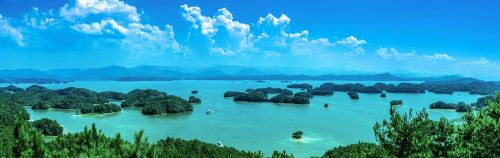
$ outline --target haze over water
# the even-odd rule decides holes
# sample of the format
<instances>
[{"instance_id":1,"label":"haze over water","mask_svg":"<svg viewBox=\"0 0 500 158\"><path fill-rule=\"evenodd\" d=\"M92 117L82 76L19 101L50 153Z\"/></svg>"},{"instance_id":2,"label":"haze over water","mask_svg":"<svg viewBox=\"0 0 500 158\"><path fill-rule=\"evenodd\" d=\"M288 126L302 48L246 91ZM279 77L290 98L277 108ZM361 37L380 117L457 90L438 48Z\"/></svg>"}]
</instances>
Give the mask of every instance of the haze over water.
<instances>
[{"instance_id":1,"label":"haze over water","mask_svg":"<svg viewBox=\"0 0 500 158\"><path fill-rule=\"evenodd\" d=\"M258 83L254 81L213 81L180 80L176 81L160 81L130 82L102 81L76 82L65 84L55 84L41 85L51 89L58 89L72 86L90 89L96 91L113 91L126 92L136 89L155 89L185 98L191 97L191 89L200 91L196 96L202 99L202 104L195 105L193 112L172 115L148 116L142 114L139 108L124 108L120 113L103 116L82 115L76 115L75 111L61 110L34 111L27 107L28 112L33 120L48 118L57 120L64 128L65 132L75 132L82 131L84 126L89 126L93 123L107 135L112 136L119 132L126 139L131 140L134 133L143 128L146 136L153 141L169 137L175 137L187 139L197 139L210 143L222 142L224 145L234 147L238 149L255 151L260 150L267 154L272 153L273 150L284 150L298 157L320 156L327 150L335 146L351 144L360 141L375 142L372 128L375 123L389 117L389 101L401 98L405 104L397 108L400 112L406 112L411 108L417 111L423 108L428 108L429 104L439 100L454 103L461 101L468 103L475 102L481 95L470 95L464 92L456 92L452 95L428 93L422 94L388 93L386 98L380 98L378 94L360 94L360 100L352 100L343 92L335 92L333 96L314 96L309 105L233 102L231 98L223 98L224 91L243 91L248 88L262 88L266 87L285 88L289 83L283 83L279 81L268 81L264 83ZM452 110L429 110L430 117L435 120L444 117L452 120L459 118L463 115ZM300 141L296 141L291 138L291 134L298 130L304 131L304 138ZM309 83L316 87L328 81L299 81L295 83ZM376 82L360 82L332 81L336 83L361 83L370 86ZM26 88L32 84L21 84L16 86ZM209 115L205 114L208 109L216 111ZM326 103L330 104L328 108L322 107Z\"/></svg>"}]
</instances>

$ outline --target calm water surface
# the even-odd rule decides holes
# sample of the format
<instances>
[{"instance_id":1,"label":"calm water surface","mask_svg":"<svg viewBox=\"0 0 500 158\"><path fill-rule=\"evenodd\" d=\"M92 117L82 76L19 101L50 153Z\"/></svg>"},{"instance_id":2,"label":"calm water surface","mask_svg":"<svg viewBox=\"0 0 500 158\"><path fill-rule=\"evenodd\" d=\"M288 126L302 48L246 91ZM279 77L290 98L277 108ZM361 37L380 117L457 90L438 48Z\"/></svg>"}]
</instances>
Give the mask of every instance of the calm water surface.
<instances>
[{"instance_id":1,"label":"calm water surface","mask_svg":"<svg viewBox=\"0 0 500 158\"><path fill-rule=\"evenodd\" d=\"M144 128L146 136L153 140L157 140L167 137L177 137L185 139L198 139L210 143L216 143L220 141L225 145L234 147L238 149L255 151L260 150L269 155L274 150L285 150L299 157L320 156L327 150L340 145L346 145L360 141L375 142L372 126L378 121L388 118L389 104L390 100L397 99L403 100L405 104L397 109L405 113L411 108L417 110L427 108L430 103L441 100L447 102L456 102L463 101L470 104L482 96L465 93L457 93L450 95L429 93L421 94L406 94L388 93L386 98L380 98L378 94L360 94L360 100L350 100L345 92L337 92L332 96L315 96L309 105L277 104L271 103L254 103L234 102L230 99L223 98L223 93L230 90L237 91L243 91L248 88L276 87L285 88L289 83L283 83L279 81L271 81L264 83L258 83L254 81L208 81L180 80L182 81L132 82L98 81L43 85L51 89L58 89L72 86L86 88L96 91L115 91L126 92L136 89L155 89L186 98L190 96L191 89L200 91L196 96L202 99L202 104L194 106L194 111L189 113L159 116L146 116L141 114L140 109L131 108L123 109L120 113L104 116L77 116L74 111L57 110L35 111L27 108L33 120L44 118L56 119L64 128L65 132L75 132L82 131L84 126L89 126L94 122L108 137L120 132L125 139L132 139L134 132ZM430 118L437 119L443 117L454 119L460 118L463 114L448 110L430 110ZM298 130L304 131L304 137L302 141L295 141L291 139L291 134ZM309 83L317 87L326 81L312 81L302 82L297 83ZM208 116L205 112L210 109L216 111ZM376 82L358 82L369 86ZM31 85L20 84L15 86L26 88ZM330 104L329 108L322 107L326 103ZM336 83L349 83L342 81L332 81Z\"/></svg>"}]
</instances>

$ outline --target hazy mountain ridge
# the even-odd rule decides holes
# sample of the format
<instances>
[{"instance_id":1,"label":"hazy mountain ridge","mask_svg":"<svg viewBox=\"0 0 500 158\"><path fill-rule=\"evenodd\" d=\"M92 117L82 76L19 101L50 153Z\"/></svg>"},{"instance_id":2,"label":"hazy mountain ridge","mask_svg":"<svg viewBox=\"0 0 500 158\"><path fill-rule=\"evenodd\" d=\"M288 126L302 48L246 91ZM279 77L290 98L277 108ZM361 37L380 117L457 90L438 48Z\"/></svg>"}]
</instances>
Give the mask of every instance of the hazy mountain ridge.
<instances>
[{"instance_id":1,"label":"hazy mountain ridge","mask_svg":"<svg viewBox=\"0 0 500 158\"><path fill-rule=\"evenodd\" d=\"M463 82L468 81L472 82L478 79L466 78L462 76L456 75L429 77L417 77L399 76L388 73L362 74L349 74L335 75L332 73L324 73L324 75L312 75L319 73L307 74L301 74L285 73L279 70L247 67L243 66L235 66L221 65L204 68L186 67L150 66L144 65L129 68L118 66L111 66L99 68L83 69L66 69L48 70L44 71L31 69L5 70L0 70L0 82L17 82L21 81L30 82L26 79L41 80L39 81L48 80L70 81L77 80L131 80L135 81L142 80L164 80L187 79L214 80L334 80L357 81L447 81ZM305 69L303 70L296 70L296 72L301 71L308 71Z\"/></svg>"}]
</instances>

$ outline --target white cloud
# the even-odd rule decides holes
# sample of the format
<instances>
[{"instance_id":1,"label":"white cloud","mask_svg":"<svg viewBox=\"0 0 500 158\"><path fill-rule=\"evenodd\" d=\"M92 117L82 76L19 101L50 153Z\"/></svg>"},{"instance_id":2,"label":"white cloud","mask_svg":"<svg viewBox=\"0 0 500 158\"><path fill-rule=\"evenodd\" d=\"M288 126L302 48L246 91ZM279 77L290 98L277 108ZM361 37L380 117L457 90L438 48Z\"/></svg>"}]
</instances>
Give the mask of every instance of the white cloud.
<instances>
[{"instance_id":1,"label":"white cloud","mask_svg":"<svg viewBox=\"0 0 500 158\"><path fill-rule=\"evenodd\" d=\"M60 15L66 19L69 23L72 23L71 28L74 30L83 34L92 35L103 35L98 37L108 40L111 37L106 35L120 35L118 36L112 36L111 40L115 40L124 49L131 52L143 54L158 55L167 52L177 53L186 51L176 41L172 25L167 25L163 28L153 25L141 23L140 15L139 15L135 6L132 6L119 0L76 0L76 3L72 6L67 4L61 8ZM86 22L92 19L96 18L86 18L90 15L94 15L101 20L100 21Z\"/></svg>"},{"instance_id":2,"label":"white cloud","mask_svg":"<svg viewBox=\"0 0 500 158\"><path fill-rule=\"evenodd\" d=\"M387 60L391 59L402 60L415 59L417 56L414 50L411 52L404 53L400 52L394 48L385 48L381 47L376 51L377 53L375 54L383 59Z\"/></svg>"},{"instance_id":3,"label":"white cloud","mask_svg":"<svg viewBox=\"0 0 500 158\"><path fill-rule=\"evenodd\" d=\"M367 43L365 40L359 39L353 36L350 36L343 39L336 41L337 44L349 47L351 50L351 52L348 52L347 55L364 55L365 50L361 46Z\"/></svg>"},{"instance_id":4,"label":"white cloud","mask_svg":"<svg viewBox=\"0 0 500 158\"><path fill-rule=\"evenodd\" d=\"M423 61L436 60L447 61L451 61L455 60L453 57L448 55L449 54L441 53L435 53L431 55L421 55L417 54L415 50L413 50L410 52L399 52L397 49L393 48L387 48L381 47L376 51L376 55L385 60L391 60L389 59L400 60L406 60Z\"/></svg>"},{"instance_id":5,"label":"white cloud","mask_svg":"<svg viewBox=\"0 0 500 158\"><path fill-rule=\"evenodd\" d=\"M229 49L219 48L220 47L215 47L210 49L210 54L217 55L228 56L232 56L236 55L236 53Z\"/></svg>"},{"instance_id":6,"label":"white cloud","mask_svg":"<svg viewBox=\"0 0 500 158\"><path fill-rule=\"evenodd\" d=\"M126 35L129 31L128 29L121 25L113 19L110 19L106 20L101 20L101 22L95 22L88 24L85 23L77 24L70 27L76 31L87 34L96 35L100 35L105 33L109 33L112 34L116 31L122 34Z\"/></svg>"},{"instance_id":7,"label":"white cloud","mask_svg":"<svg viewBox=\"0 0 500 158\"><path fill-rule=\"evenodd\" d=\"M24 17L23 21L25 24L25 25L38 29L44 30L59 23L59 19L55 16L52 9L47 12L40 12L38 8L34 7L31 12L27 13Z\"/></svg>"},{"instance_id":8,"label":"white cloud","mask_svg":"<svg viewBox=\"0 0 500 158\"><path fill-rule=\"evenodd\" d=\"M275 26L280 26L287 27L291 20L287 15L283 14L278 18L273 15L269 13L266 17L260 17L258 23L259 25L268 24Z\"/></svg>"},{"instance_id":9,"label":"white cloud","mask_svg":"<svg viewBox=\"0 0 500 158\"><path fill-rule=\"evenodd\" d=\"M77 0L73 7L65 3L65 6L61 8L60 13L61 16L68 20L73 21L80 18L84 18L90 15L95 14L93 15L100 14L124 14L127 18L129 20L133 22L140 22L140 16L137 11L136 7L127 4L122 1L118 0Z\"/></svg>"},{"instance_id":10,"label":"white cloud","mask_svg":"<svg viewBox=\"0 0 500 158\"><path fill-rule=\"evenodd\" d=\"M24 43L23 40L24 40L23 35L17 28L12 27L8 21L0 14L0 36L6 36L11 38L16 42L18 46L22 47L26 45Z\"/></svg>"},{"instance_id":11,"label":"white cloud","mask_svg":"<svg viewBox=\"0 0 500 158\"><path fill-rule=\"evenodd\" d=\"M162 54L167 51L175 53L183 52L182 48L175 39L174 34L173 27L169 25L166 25L164 30L156 26L150 25L148 24L132 23L128 26L129 30L126 34L125 32L126 37L121 42L123 48L130 49L136 53L149 54Z\"/></svg>"},{"instance_id":12,"label":"white cloud","mask_svg":"<svg viewBox=\"0 0 500 158\"><path fill-rule=\"evenodd\" d=\"M446 60L450 61L455 59L453 57L448 55L449 54L441 53L435 53L432 55L424 55L424 57L432 60Z\"/></svg>"},{"instance_id":13,"label":"white cloud","mask_svg":"<svg viewBox=\"0 0 500 158\"><path fill-rule=\"evenodd\" d=\"M291 49L292 55L309 55L319 53L323 53L327 52L327 48L334 45L328 40L329 39L323 38L313 40L309 40L306 38L299 38L301 39L293 40L291 44Z\"/></svg>"},{"instance_id":14,"label":"white cloud","mask_svg":"<svg viewBox=\"0 0 500 158\"><path fill-rule=\"evenodd\" d=\"M201 9L198 7L189 7L189 6L185 4L180 6L183 10L182 15L186 20L192 23L195 29L201 29L201 33L204 35L212 35L217 31L214 27L215 23L215 20L210 17L203 16L201 13Z\"/></svg>"},{"instance_id":15,"label":"white cloud","mask_svg":"<svg viewBox=\"0 0 500 158\"><path fill-rule=\"evenodd\" d=\"M353 47L356 47L361 45L366 44L366 41L361 39L357 39L357 38L353 36L348 36L350 37L347 37L341 40L336 41L337 44Z\"/></svg>"},{"instance_id":16,"label":"white cloud","mask_svg":"<svg viewBox=\"0 0 500 158\"><path fill-rule=\"evenodd\" d=\"M464 65L496 65L496 63L490 61L483 57L477 60L469 61L462 63Z\"/></svg>"},{"instance_id":17,"label":"white cloud","mask_svg":"<svg viewBox=\"0 0 500 158\"><path fill-rule=\"evenodd\" d=\"M233 15L225 8L218 9L216 13L213 17L203 16L200 7L193 6L191 7L185 4L180 6L182 10L182 15L186 20L192 24L194 29L200 31L200 33L210 39L211 45L210 52L219 52L214 54L222 54L226 56L235 54L236 52L240 52L244 50L249 50L253 49L253 45L252 41L254 36L250 32L251 28L249 24L242 23L238 21L235 21Z\"/></svg>"}]
</instances>

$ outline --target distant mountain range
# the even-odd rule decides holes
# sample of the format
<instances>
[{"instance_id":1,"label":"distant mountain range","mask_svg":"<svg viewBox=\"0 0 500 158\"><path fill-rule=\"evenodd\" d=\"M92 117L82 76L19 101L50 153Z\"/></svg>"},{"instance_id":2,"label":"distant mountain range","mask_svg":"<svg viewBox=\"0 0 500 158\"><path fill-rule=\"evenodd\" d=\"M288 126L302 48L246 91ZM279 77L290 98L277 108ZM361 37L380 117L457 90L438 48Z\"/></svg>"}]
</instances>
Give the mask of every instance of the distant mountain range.
<instances>
[{"instance_id":1,"label":"distant mountain range","mask_svg":"<svg viewBox=\"0 0 500 158\"><path fill-rule=\"evenodd\" d=\"M48 70L44 71L31 69L0 70L0 82L7 83L54 83L66 81L99 80L134 81L148 81L171 80L189 79L208 80L333 80L356 81L436 81L457 80L465 78L458 75L432 77L407 77L394 75L389 73L371 74L358 74L336 75L332 74L318 75L310 75L318 72L297 74L286 73L282 71L267 69L238 66L220 65L206 68L151 66L140 66L129 68L118 66L111 66L99 68L85 69L66 69Z\"/></svg>"}]
</instances>

